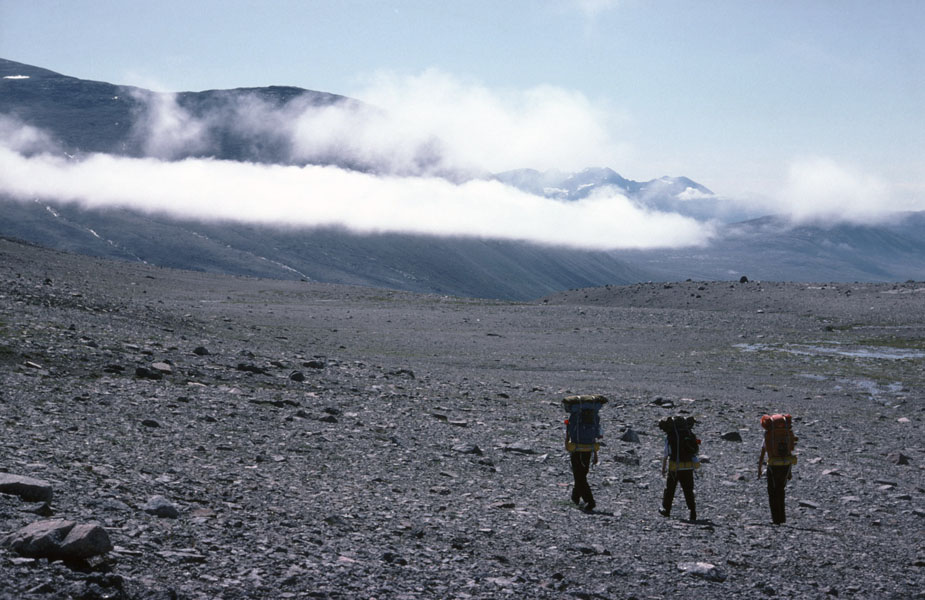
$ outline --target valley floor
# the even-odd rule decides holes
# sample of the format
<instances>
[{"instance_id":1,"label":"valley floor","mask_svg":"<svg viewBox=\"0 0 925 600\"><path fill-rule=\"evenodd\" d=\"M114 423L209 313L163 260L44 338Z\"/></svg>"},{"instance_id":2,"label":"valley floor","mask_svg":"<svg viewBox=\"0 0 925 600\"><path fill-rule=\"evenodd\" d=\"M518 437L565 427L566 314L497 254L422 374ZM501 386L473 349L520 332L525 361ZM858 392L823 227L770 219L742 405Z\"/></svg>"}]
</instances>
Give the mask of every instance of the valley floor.
<instances>
[{"instance_id":1,"label":"valley floor","mask_svg":"<svg viewBox=\"0 0 925 600\"><path fill-rule=\"evenodd\" d=\"M0 538L40 519L55 518L103 525L115 549L83 565L28 558L0 547L0 598L705 598L925 598L925 510L923 414L925 407L925 284L814 284L691 282L573 290L528 303L512 303L352 287L208 275L76 256L0 240L0 472L49 481L55 497L47 508L0 493ZM590 476L598 510L586 514L570 503L571 475L563 441L561 398L573 393L601 393L611 398L603 413L606 444ZM669 414L695 415L705 464L696 483L699 521L688 524L680 492L668 520L657 513L665 480L658 475L663 441L656 422ZM787 524L771 526L765 482L756 480L761 414L793 413L799 458L787 491ZM178 509L176 519L150 515L143 507L157 495ZM699 576L690 563L709 563Z\"/></svg>"}]
</instances>

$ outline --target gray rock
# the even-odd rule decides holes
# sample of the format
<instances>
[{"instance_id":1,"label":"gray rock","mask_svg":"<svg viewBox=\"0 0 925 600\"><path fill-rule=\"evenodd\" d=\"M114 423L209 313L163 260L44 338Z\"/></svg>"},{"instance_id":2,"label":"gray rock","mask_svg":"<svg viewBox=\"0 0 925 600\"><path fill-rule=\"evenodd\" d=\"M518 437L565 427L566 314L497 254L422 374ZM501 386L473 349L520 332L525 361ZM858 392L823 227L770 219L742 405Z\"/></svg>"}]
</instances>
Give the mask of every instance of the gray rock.
<instances>
[{"instance_id":1,"label":"gray rock","mask_svg":"<svg viewBox=\"0 0 925 600\"><path fill-rule=\"evenodd\" d=\"M42 480L29 477L6 473L0 473L0 493L16 495L22 499L29 502L48 502L52 501L53 491L51 484Z\"/></svg>"},{"instance_id":2,"label":"gray rock","mask_svg":"<svg viewBox=\"0 0 925 600\"><path fill-rule=\"evenodd\" d=\"M637 433L630 427L623 433L620 439L625 442L634 443L640 443L640 439Z\"/></svg>"},{"instance_id":3,"label":"gray rock","mask_svg":"<svg viewBox=\"0 0 925 600\"><path fill-rule=\"evenodd\" d=\"M483 455L483 451L477 445L473 444L460 444L453 446L452 451L463 454L471 454L480 456Z\"/></svg>"},{"instance_id":4,"label":"gray rock","mask_svg":"<svg viewBox=\"0 0 925 600\"><path fill-rule=\"evenodd\" d=\"M45 517L53 516L54 512L48 502L37 502L29 504L23 506L21 510L24 512L30 513Z\"/></svg>"},{"instance_id":5,"label":"gray rock","mask_svg":"<svg viewBox=\"0 0 925 600\"><path fill-rule=\"evenodd\" d=\"M76 524L70 531L62 542L59 550L63 556L78 558L87 558L106 553L114 548L107 533L99 524L93 523Z\"/></svg>"},{"instance_id":6,"label":"gray rock","mask_svg":"<svg viewBox=\"0 0 925 600\"><path fill-rule=\"evenodd\" d=\"M684 562L677 565L679 569L686 575L698 577L708 580L708 581L721 582L725 581L727 577L726 573L711 563L701 562Z\"/></svg>"},{"instance_id":7,"label":"gray rock","mask_svg":"<svg viewBox=\"0 0 925 600\"><path fill-rule=\"evenodd\" d=\"M905 455L900 452L888 454L888 458L893 464L900 465L910 465L910 457Z\"/></svg>"},{"instance_id":8,"label":"gray rock","mask_svg":"<svg viewBox=\"0 0 925 600\"><path fill-rule=\"evenodd\" d=\"M289 375L289 379L296 382L304 382L306 378L304 374L300 371L294 371Z\"/></svg>"},{"instance_id":9,"label":"gray rock","mask_svg":"<svg viewBox=\"0 0 925 600\"><path fill-rule=\"evenodd\" d=\"M63 559L84 559L103 554L111 550L113 546L106 531L97 523L80 524L65 520L35 521L3 539L3 544L21 555L36 558Z\"/></svg>"},{"instance_id":10,"label":"gray rock","mask_svg":"<svg viewBox=\"0 0 925 600\"><path fill-rule=\"evenodd\" d=\"M519 441L507 445L501 446L502 451L524 454L537 454L536 450L532 448L524 442Z\"/></svg>"},{"instance_id":11,"label":"gray rock","mask_svg":"<svg viewBox=\"0 0 925 600\"><path fill-rule=\"evenodd\" d=\"M639 466L640 462L640 457L629 454L624 455L620 454L614 455L614 461L623 464L634 466Z\"/></svg>"},{"instance_id":12,"label":"gray rock","mask_svg":"<svg viewBox=\"0 0 925 600\"><path fill-rule=\"evenodd\" d=\"M193 351L193 353L199 356L206 356L210 355L210 352L206 347L202 346L197 346Z\"/></svg>"},{"instance_id":13,"label":"gray rock","mask_svg":"<svg viewBox=\"0 0 925 600\"><path fill-rule=\"evenodd\" d=\"M721 439L726 440L724 441L742 442L743 440L740 433L737 431L731 431L733 432L728 432L721 435Z\"/></svg>"},{"instance_id":14,"label":"gray rock","mask_svg":"<svg viewBox=\"0 0 925 600\"><path fill-rule=\"evenodd\" d=\"M155 362L150 365L151 370L166 375L172 374L173 371L171 366L167 363L163 362Z\"/></svg>"},{"instance_id":15,"label":"gray rock","mask_svg":"<svg viewBox=\"0 0 925 600\"><path fill-rule=\"evenodd\" d=\"M162 496L157 495L150 498L142 508L143 512L162 518L177 518L179 515L179 511L175 505Z\"/></svg>"},{"instance_id":16,"label":"gray rock","mask_svg":"<svg viewBox=\"0 0 925 600\"><path fill-rule=\"evenodd\" d=\"M162 378L162 374L151 370L145 367L137 367L135 371L135 377L141 379L145 379L158 380Z\"/></svg>"}]
</instances>

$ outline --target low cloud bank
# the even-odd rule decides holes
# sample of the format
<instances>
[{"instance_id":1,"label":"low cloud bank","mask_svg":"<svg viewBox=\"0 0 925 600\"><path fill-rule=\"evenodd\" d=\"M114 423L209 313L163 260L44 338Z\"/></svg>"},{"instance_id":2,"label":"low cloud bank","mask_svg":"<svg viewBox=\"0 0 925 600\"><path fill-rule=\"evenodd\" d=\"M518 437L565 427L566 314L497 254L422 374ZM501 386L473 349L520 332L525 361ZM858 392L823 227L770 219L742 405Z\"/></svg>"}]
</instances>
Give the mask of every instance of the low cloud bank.
<instances>
[{"instance_id":1,"label":"low cloud bank","mask_svg":"<svg viewBox=\"0 0 925 600\"><path fill-rule=\"evenodd\" d=\"M264 165L194 158L171 162L150 158L124 158L96 153L76 162L46 154L27 156L7 147L0 147L0 192L21 199L37 198L62 202L76 202L87 208L121 207L199 220L226 220L292 227L342 226L357 232L396 232L522 240L538 243L592 249L646 248L705 244L713 232L709 226L679 215L641 210L626 198L606 191L578 202L566 203L528 194L494 181L472 180L462 183L427 177L378 176L334 167Z\"/></svg>"},{"instance_id":2,"label":"low cloud bank","mask_svg":"<svg viewBox=\"0 0 925 600\"><path fill-rule=\"evenodd\" d=\"M812 157L791 162L785 183L776 198L778 211L787 214L796 223L824 224L845 222L862 224L882 222L893 218L897 212L908 210L925 210L925 198L903 198L888 182L876 176L840 164L830 158Z\"/></svg>"},{"instance_id":3,"label":"low cloud bank","mask_svg":"<svg viewBox=\"0 0 925 600\"><path fill-rule=\"evenodd\" d=\"M775 214L789 217L796 223L873 222L888 219L898 210L925 210L922 195L899 202L895 190L881 180L822 158L796 161L777 190L765 190L759 201L710 196L691 188L655 211L607 189L575 203L534 196L483 176L521 167L567 171L623 163L633 148L619 141L620 114L575 92L544 85L526 90L494 90L432 70L416 76L374 75L356 94L363 102L308 95L282 102L252 94L235 93L211 99L208 110L193 114L179 104L175 95L139 91L132 138L147 159L96 154L66 161L46 133L0 115L0 193L17 198L77 202L86 207L126 207L196 219L216 219L300 227L341 226L357 232L399 232L511 239L591 249L679 247L707 244L715 232L710 220L740 214ZM194 158L211 155L229 135L237 142L275 153L262 164ZM702 222L676 213L681 203L703 209L681 211L699 216Z\"/></svg>"}]
</instances>

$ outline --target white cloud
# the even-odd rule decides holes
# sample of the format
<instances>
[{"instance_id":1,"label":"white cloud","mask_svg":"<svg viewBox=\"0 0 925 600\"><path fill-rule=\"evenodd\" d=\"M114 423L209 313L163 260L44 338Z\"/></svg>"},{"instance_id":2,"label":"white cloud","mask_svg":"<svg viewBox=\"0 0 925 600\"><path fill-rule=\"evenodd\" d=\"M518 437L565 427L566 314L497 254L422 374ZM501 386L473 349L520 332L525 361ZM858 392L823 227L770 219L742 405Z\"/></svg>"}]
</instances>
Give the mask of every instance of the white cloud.
<instances>
[{"instance_id":1,"label":"white cloud","mask_svg":"<svg viewBox=\"0 0 925 600\"><path fill-rule=\"evenodd\" d=\"M24 124L17 119L0 113L0 145L19 153L28 154L56 151L56 146L51 137L41 130Z\"/></svg>"},{"instance_id":2,"label":"white cloud","mask_svg":"<svg viewBox=\"0 0 925 600\"><path fill-rule=\"evenodd\" d=\"M220 127L249 140L272 139L275 146L287 148L289 160L296 163L333 163L383 174L450 176L457 179L518 168L577 170L590 166L623 164L632 151L628 144L618 141L617 132L627 116L612 107L596 104L580 93L551 86L539 86L524 90L495 90L430 69L420 75L402 76L383 71L373 76L352 95L361 100L317 105L308 98L297 98L282 107L273 106L254 95L238 95L218 101L204 118L196 118L178 105L173 94L139 92L135 97L143 102L133 132L147 155L167 159L207 153Z\"/></svg>"},{"instance_id":3,"label":"white cloud","mask_svg":"<svg viewBox=\"0 0 925 600\"><path fill-rule=\"evenodd\" d=\"M381 73L371 78L365 88L356 92L357 97L383 110L383 122L372 121L366 124L365 137L387 139L392 143L419 148L434 144L437 139L445 166L496 172L518 168L577 170L591 166L621 164L630 152L629 146L617 140L617 130L625 116L609 107L595 104L581 93L547 85L524 90L492 90L476 82L467 82L436 70L428 70L420 75L403 77L390 73Z\"/></svg>"},{"instance_id":4,"label":"white cloud","mask_svg":"<svg viewBox=\"0 0 925 600\"><path fill-rule=\"evenodd\" d=\"M888 218L898 210L911 209L915 206L899 202L894 191L885 181L873 175L845 167L828 158L815 157L797 160L791 163L786 181L776 199L778 212L782 212L798 223L835 223L842 222L865 223L881 221Z\"/></svg>"},{"instance_id":5,"label":"white cloud","mask_svg":"<svg viewBox=\"0 0 925 600\"><path fill-rule=\"evenodd\" d=\"M440 178L377 176L332 167L263 165L201 159L166 162L151 158L138 159L96 154L76 162L46 155L28 157L0 146L0 192L23 199L34 198L76 202L88 208L123 207L193 219L239 221L293 227L342 226L358 232L395 232L524 240L536 243L600 249L695 245L705 242L712 233L708 225L674 214L642 211L622 196L604 193L570 204L527 194L494 181L472 180L459 185Z\"/></svg>"},{"instance_id":6,"label":"white cloud","mask_svg":"<svg viewBox=\"0 0 925 600\"><path fill-rule=\"evenodd\" d=\"M175 93L157 93L136 89L132 91L133 97L143 103L145 109L136 115L132 135L141 140L146 155L166 159L171 159L186 154L198 152L207 147L206 124L194 118L177 105Z\"/></svg>"}]
</instances>

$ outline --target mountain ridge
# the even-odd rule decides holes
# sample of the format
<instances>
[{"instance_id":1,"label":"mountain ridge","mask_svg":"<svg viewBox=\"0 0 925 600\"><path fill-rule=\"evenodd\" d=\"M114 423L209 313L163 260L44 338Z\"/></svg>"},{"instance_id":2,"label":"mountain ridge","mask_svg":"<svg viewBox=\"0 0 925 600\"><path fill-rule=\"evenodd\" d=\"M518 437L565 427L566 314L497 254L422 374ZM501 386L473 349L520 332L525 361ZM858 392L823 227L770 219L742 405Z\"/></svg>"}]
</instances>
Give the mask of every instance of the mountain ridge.
<instances>
[{"instance_id":1,"label":"mountain ridge","mask_svg":"<svg viewBox=\"0 0 925 600\"><path fill-rule=\"evenodd\" d=\"M689 177L663 177L643 182L630 180L609 167L591 167L575 173L519 169L483 176L539 196L566 202L580 201L603 190L622 195L644 210L673 213L718 224L716 237L705 247L688 249L587 251L508 241L397 234L360 235L336 228L290 229L186 221L125 210L90 210L41 198L18 199L0 194L4 217L0 222L0 235L71 251L203 271L280 278L299 278L446 294L524 300L566 289L657 280L762 278L786 281L897 281L925 277L925 219L922 212L904 216L895 223L833 227L799 226L730 209L723 199ZM227 118L256 101L265 117L286 118L291 107L362 106L359 100L287 85L161 94L138 88L80 79L0 58L0 114L49 133L62 153L77 159L89 153L109 153L128 157L150 156L170 160L194 157L273 164L323 164L370 173L370 164L346 162L341 155L296 157L287 140L265 129L255 132L228 124ZM158 150L147 144L138 124L150 117L152 99L167 99L207 127L199 144Z\"/></svg>"}]
</instances>

